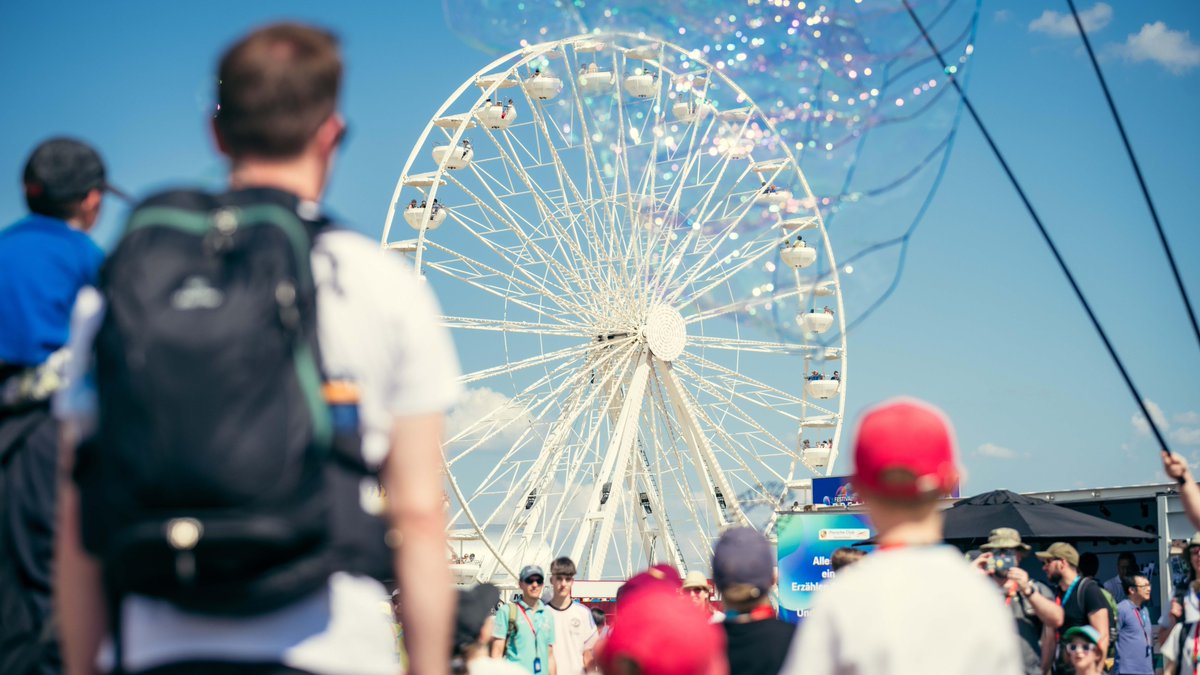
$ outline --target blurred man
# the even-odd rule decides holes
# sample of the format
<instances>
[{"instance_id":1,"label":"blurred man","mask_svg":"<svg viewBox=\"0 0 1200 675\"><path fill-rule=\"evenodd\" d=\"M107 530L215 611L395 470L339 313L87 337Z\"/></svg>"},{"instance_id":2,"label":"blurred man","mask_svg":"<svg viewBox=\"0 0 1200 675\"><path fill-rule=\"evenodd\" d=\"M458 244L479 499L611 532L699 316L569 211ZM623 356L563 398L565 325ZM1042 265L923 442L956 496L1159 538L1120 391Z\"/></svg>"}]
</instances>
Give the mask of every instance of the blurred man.
<instances>
[{"instance_id":1,"label":"blurred man","mask_svg":"<svg viewBox=\"0 0 1200 675\"><path fill-rule=\"evenodd\" d=\"M1059 632L1060 637L1068 628L1091 625L1100 637L1098 644L1101 654L1106 654L1109 646L1109 606L1102 593L1100 586L1094 579L1082 575L1079 570L1080 556L1075 547L1063 542L1056 542L1043 551L1036 554L1043 564L1043 571L1051 583L1057 587L1057 600L1063 611L1063 622ZM1054 660L1054 673L1069 673L1069 664L1065 650L1060 642L1057 656ZM1051 648L1043 643L1044 658L1050 653Z\"/></svg>"},{"instance_id":2,"label":"blurred man","mask_svg":"<svg viewBox=\"0 0 1200 675\"><path fill-rule=\"evenodd\" d=\"M846 574L838 577L818 591L810 616L806 618L781 671L790 675L883 675L978 673L1016 675L1022 672L1018 643L999 593L950 547L941 546L943 522L938 503L958 483L959 473L950 424L939 410L921 401L900 398L869 409L860 422L855 439L853 485L876 532L877 548Z\"/></svg>"},{"instance_id":3,"label":"blurred man","mask_svg":"<svg viewBox=\"0 0 1200 675\"><path fill-rule=\"evenodd\" d=\"M431 291L402 260L383 256L370 240L322 216L320 204L347 126L337 108L343 69L336 38L324 30L296 24L273 24L244 36L222 56L216 77L219 113L212 121L216 146L229 160L229 191L219 194L180 189L156 195L135 210L102 280L100 292L78 300L70 339L75 353L96 355L96 391L88 378L76 378L55 404L65 420L55 594L69 673L83 674L113 667L122 672L374 674L397 668L393 631L377 604L388 596L377 576L390 574L397 582L410 672L441 675L448 672L453 610L452 580L447 566L440 472L443 411L458 397L458 365ZM179 482L158 487L154 499L184 500L229 487L262 457L280 458L281 447L304 449L275 468L276 481L257 486L258 499L215 515L193 502L160 529L129 527L159 517L127 487L143 477L112 461L189 461L171 453L194 442L201 457L190 465L212 480L200 483L179 470ZM285 497L307 506L314 494L322 497L320 514L303 522L288 508L271 512L268 528L254 507L285 482L314 488L288 491ZM270 411L274 422L281 408L287 420L235 463L222 461ZM223 418L256 387L279 387L288 398L262 397L260 410L236 408L241 418ZM263 376L266 358L230 363L222 354L268 353L288 369ZM251 339L223 331L263 316L262 330ZM119 356L122 346L153 336L156 349L130 348L129 370ZM373 482L386 488L387 503L371 505L362 498ZM212 389L241 373L254 373L213 400ZM163 305L141 292L151 283L167 284ZM161 274L193 260L207 261L184 275ZM321 533L319 538L285 539L283 529ZM119 596L118 625L109 626L107 605ZM135 441L121 435L152 423L154 430ZM150 364L169 374L161 380L136 380L149 375ZM137 300L156 313L137 323ZM196 359L190 350L201 344L217 355ZM140 550L123 545L134 536L148 536ZM257 554L258 567L233 563ZM113 419L133 409L145 418ZM122 538L114 542L108 524L120 527ZM239 266L247 260L261 260L251 271ZM123 387L133 380L152 388ZM244 535L256 522L258 536ZM130 576L131 567L152 572Z\"/></svg>"},{"instance_id":4,"label":"blurred man","mask_svg":"<svg viewBox=\"0 0 1200 675\"><path fill-rule=\"evenodd\" d=\"M95 284L103 253L88 235L97 222L108 185L105 166L97 152L85 143L69 138L54 138L41 143L28 158L23 172L24 196L30 214L0 232L0 618L0 673L59 672L60 658L53 628L49 624L51 601L51 564L56 493L57 427L49 411L50 397L61 385L68 354L65 350L72 307L81 288Z\"/></svg>"},{"instance_id":5,"label":"blurred man","mask_svg":"<svg viewBox=\"0 0 1200 675\"><path fill-rule=\"evenodd\" d=\"M1154 671L1152 651L1152 634L1154 629L1146 605L1151 595L1151 582L1145 577L1137 574L1123 578L1124 599L1118 603L1117 622L1118 631L1114 672L1120 675L1153 675Z\"/></svg>"},{"instance_id":6,"label":"blurred man","mask_svg":"<svg viewBox=\"0 0 1200 675\"><path fill-rule=\"evenodd\" d=\"M548 604L555 623L555 645L553 650L557 664L558 675L580 675L593 669L593 647L597 638L597 629L590 608L573 599L573 585L576 573L576 564L568 557L560 557L552 562L550 568L552 590L553 594Z\"/></svg>"},{"instance_id":7,"label":"blurred man","mask_svg":"<svg viewBox=\"0 0 1200 675\"><path fill-rule=\"evenodd\" d=\"M830 564L831 570L835 573L842 569L851 565L866 556L866 551L860 548L848 547L840 547L834 551L830 558Z\"/></svg>"},{"instance_id":8,"label":"blurred man","mask_svg":"<svg viewBox=\"0 0 1200 675\"><path fill-rule=\"evenodd\" d=\"M701 572L694 570L685 575L682 586L682 591L705 615L710 617L711 623L721 623L725 618L725 614L711 605L712 590L706 577Z\"/></svg>"},{"instance_id":9,"label":"blurred man","mask_svg":"<svg viewBox=\"0 0 1200 675\"><path fill-rule=\"evenodd\" d=\"M1103 588L1119 601L1125 597L1124 586L1124 579L1134 576L1139 570L1135 554L1132 552L1126 551L1119 554L1117 562L1117 574L1107 580L1103 584Z\"/></svg>"},{"instance_id":10,"label":"blurred man","mask_svg":"<svg viewBox=\"0 0 1200 675\"><path fill-rule=\"evenodd\" d=\"M1018 532L1010 528L997 528L991 532L987 543L980 547L983 552L973 563L1000 587L1016 625L1026 675L1041 675L1045 670L1042 647L1043 639L1053 645L1055 631L1063 622L1063 610L1055 603L1053 591L1043 583L1031 579L1020 564L1031 548L1023 543Z\"/></svg>"},{"instance_id":11,"label":"blurred man","mask_svg":"<svg viewBox=\"0 0 1200 675\"><path fill-rule=\"evenodd\" d=\"M492 635L491 656L495 658L503 658L520 666L530 674L539 675L545 672L551 675L557 675L557 663L555 657L556 630L555 620L548 613L540 598L545 585L545 575L541 567L527 564L519 573L521 596L498 610Z\"/></svg>"},{"instance_id":12,"label":"blurred man","mask_svg":"<svg viewBox=\"0 0 1200 675\"><path fill-rule=\"evenodd\" d=\"M796 633L796 625L778 619L770 600L770 593L775 584L775 557L765 537L752 528L743 527L727 530L714 547L713 576L726 608L724 626L730 675L778 675Z\"/></svg>"}]
</instances>

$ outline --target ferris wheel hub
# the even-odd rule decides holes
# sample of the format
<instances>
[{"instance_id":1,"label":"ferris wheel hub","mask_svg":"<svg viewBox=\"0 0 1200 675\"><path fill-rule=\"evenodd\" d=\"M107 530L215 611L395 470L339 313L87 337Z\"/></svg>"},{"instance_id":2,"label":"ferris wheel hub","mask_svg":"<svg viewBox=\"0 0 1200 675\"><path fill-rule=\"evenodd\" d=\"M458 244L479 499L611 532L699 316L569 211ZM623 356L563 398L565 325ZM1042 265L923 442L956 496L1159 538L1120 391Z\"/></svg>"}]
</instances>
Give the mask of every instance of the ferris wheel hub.
<instances>
[{"instance_id":1,"label":"ferris wheel hub","mask_svg":"<svg viewBox=\"0 0 1200 675\"><path fill-rule=\"evenodd\" d=\"M648 315L644 329L644 333L647 344L655 356L662 361L673 361L681 355L686 344L686 325L680 313L670 306L661 305L651 309Z\"/></svg>"}]
</instances>

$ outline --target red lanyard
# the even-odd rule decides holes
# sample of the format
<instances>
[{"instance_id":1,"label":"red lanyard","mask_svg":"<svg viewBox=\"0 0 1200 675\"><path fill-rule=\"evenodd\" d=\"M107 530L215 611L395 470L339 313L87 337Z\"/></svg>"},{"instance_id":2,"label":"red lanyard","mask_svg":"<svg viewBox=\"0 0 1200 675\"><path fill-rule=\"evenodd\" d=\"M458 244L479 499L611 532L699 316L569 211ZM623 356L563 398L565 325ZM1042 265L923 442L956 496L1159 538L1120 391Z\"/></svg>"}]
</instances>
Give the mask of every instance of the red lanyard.
<instances>
[{"instance_id":1,"label":"red lanyard","mask_svg":"<svg viewBox=\"0 0 1200 675\"><path fill-rule=\"evenodd\" d=\"M524 607L524 606L518 603L517 605L530 627L531 631L533 634L535 642L535 649L536 651L537 637L537 632Z\"/></svg>"},{"instance_id":2,"label":"red lanyard","mask_svg":"<svg viewBox=\"0 0 1200 675\"><path fill-rule=\"evenodd\" d=\"M1141 608L1135 606L1134 609L1136 617L1141 627L1146 638L1148 645L1150 641L1150 637L1141 614Z\"/></svg>"}]
</instances>

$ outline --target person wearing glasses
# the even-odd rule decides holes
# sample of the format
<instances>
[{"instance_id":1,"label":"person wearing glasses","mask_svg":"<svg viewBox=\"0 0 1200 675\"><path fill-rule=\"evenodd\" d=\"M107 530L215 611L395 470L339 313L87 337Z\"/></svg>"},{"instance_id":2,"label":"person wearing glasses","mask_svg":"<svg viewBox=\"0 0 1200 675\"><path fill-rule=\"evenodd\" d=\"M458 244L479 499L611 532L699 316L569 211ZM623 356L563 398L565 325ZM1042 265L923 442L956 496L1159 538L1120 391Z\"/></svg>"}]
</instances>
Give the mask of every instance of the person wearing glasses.
<instances>
[{"instance_id":1,"label":"person wearing glasses","mask_svg":"<svg viewBox=\"0 0 1200 675\"><path fill-rule=\"evenodd\" d=\"M1020 639L1022 661L1027 675L1040 675L1043 671L1043 642L1054 643L1054 631L1063 624L1063 609L1056 604L1053 591L1043 583L1030 578L1028 572L1019 565L1031 549L1022 540L1018 531L1011 528L995 528L990 534L988 542L980 546L981 554L973 563L996 584L1004 595L1004 600L1015 622L1016 633Z\"/></svg>"},{"instance_id":2,"label":"person wearing glasses","mask_svg":"<svg viewBox=\"0 0 1200 675\"><path fill-rule=\"evenodd\" d=\"M1115 674L1124 675L1152 675L1154 671L1152 651L1152 637L1154 630L1146 605L1150 599L1152 586L1149 579L1139 574L1122 578L1125 599L1118 603L1117 621L1118 633L1116 648Z\"/></svg>"},{"instance_id":3,"label":"person wearing glasses","mask_svg":"<svg viewBox=\"0 0 1200 675\"><path fill-rule=\"evenodd\" d=\"M1072 667L1074 675L1104 675L1104 652L1101 646L1101 635L1093 626L1078 626L1068 629L1063 636L1063 642L1066 662Z\"/></svg>"},{"instance_id":4,"label":"person wearing glasses","mask_svg":"<svg viewBox=\"0 0 1200 675\"><path fill-rule=\"evenodd\" d=\"M1098 644L1102 656L1107 653L1109 641L1109 607L1101 591L1100 584L1090 577L1082 576L1079 571L1080 555L1074 547L1064 542L1057 542L1050 545L1047 550L1036 554L1043 564L1043 570L1051 584L1057 586L1057 601L1063 612L1063 627L1066 631L1079 626L1091 626L1099 637ZM1069 673L1072 661L1066 651L1066 632L1063 632L1053 673ZM1048 641L1043 639L1043 657L1049 656Z\"/></svg>"},{"instance_id":5,"label":"person wearing glasses","mask_svg":"<svg viewBox=\"0 0 1200 675\"><path fill-rule=\"evenodd\" d=\"M518 575L521 596L497 610L492 637L491 654L493 658L503 658L520 666L532 675L557 675L557 667L554 656L555 632L555 621L541 601L541 597L545 584L545 574L541 567L536 565L526 565Z\"/></svg>"},{"instance_id":6,"label":"person wearing glasses","mask_svg":"<svg viewBox=\"0 0 1200 675\"><path fill-rule=\"evenodd\" d=\"M709 617L710 623L720 623L724 621L725 617L724 613L714 608L711 604L711 589L708 581L702 572L693 570L686 575L681 589L682 593L686 596Z\"/></svg>"}]
</instances>

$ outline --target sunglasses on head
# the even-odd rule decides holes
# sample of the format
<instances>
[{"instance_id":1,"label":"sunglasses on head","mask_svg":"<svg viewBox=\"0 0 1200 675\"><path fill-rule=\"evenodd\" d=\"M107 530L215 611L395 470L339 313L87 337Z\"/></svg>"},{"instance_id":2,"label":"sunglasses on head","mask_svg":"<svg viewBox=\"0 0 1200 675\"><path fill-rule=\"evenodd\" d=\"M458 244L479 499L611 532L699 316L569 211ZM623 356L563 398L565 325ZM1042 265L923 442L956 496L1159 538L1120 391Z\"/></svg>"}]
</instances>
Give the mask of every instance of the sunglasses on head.
<instances>
[{"instance_id":1,"label":"sunglasses on head","mask_svg":"<svg viewBox=\"0 0 1200 675\"><path fill-rule=\"evenodd\" d=\"M529 585L543 585L545 580L541 577L530 577L526 579L523 582Z\"/></svg>"}]
</instances>

